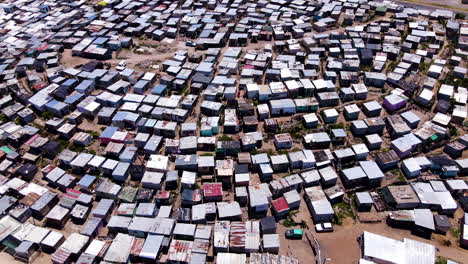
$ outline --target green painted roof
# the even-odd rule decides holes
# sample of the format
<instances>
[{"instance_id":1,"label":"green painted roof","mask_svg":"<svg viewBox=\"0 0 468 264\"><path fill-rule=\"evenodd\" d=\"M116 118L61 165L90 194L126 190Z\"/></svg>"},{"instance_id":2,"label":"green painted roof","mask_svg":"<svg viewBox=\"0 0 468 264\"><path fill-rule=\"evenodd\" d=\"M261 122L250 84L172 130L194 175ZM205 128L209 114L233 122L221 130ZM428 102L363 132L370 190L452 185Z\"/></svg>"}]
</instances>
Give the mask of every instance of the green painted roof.
<instances>
[{"instance_id":1,"label":"green painted roof","mask_svg":"<svg viewBox=\"0 0 468 264\"><path fill-rule=\"evenodd\" d=\"M2 146L1 148L0 146L0 150L6 153L7 154L11 153L14 151L7 146Z\"/></svg>"},{"instance_id":2,"label":"green painted roof","mask_svg":"<svg viewBox=\"0 0 468 264\"><path fill-rule=\"evenodd\" d=\"M379 7L378 8L377 6L376 11L381 12L386 12L387 10L387 8L383 6Z\"/></svg>"},{"instance_id":3,"label":"green painted roof","mask_svg":"<svg viewBox=\"0 0 468 264\"><path fill-rule=\"evenodd\" d=\"M300 229L294 229L293 232L294 234L301 235L303 234L303 231Z\"/></svg>"}]
</instances>

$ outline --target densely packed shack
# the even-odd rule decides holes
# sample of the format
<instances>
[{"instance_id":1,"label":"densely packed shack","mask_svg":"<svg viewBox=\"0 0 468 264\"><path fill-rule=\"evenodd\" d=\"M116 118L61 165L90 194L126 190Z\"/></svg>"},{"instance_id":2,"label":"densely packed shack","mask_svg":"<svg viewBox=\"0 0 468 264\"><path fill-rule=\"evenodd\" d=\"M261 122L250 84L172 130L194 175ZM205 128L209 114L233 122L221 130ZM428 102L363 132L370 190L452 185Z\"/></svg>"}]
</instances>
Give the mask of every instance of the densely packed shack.
<instances>
[{"instance_id":1,"label":"densely packed shack","mask_svg":"<svg viewBox=\"0 0 468 264\"><path fill-rule=\"evenodd\" d=\"M336 263L435 263L436 256L456 258L436 249L441 240L467 256L468 232L468 213L468 137L466 130L468 87L467 77L468 22L461 13L369 0L221 0L164 1L160 0L47 1L19 0L0 3L0 241L4 247L0 262L9 254L16 259L32 263L41 258L46 263L133 263L157 261L163 263L306 263L330 261ZM341 225L351 219L356 223L374 223L407 230L427 240L390 238L361 229L356 259L341 261L329 258L337 248L320 251L320 244L328 238L322 231L340 232Z\"/></svg>"}]
</instances>

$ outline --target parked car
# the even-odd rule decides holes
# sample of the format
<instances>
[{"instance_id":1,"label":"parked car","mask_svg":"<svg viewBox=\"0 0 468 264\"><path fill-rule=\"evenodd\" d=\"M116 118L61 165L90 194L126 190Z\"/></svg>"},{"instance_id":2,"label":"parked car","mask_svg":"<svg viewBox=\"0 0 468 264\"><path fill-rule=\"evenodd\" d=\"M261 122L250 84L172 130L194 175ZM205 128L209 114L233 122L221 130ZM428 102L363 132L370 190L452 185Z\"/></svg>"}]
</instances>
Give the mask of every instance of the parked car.
<instances>
[{"instance_id":1,"label":"parked car","mask_svg":"<svg viewBox=\"0 0 468 264\"><path fill-rule=\"evenodd\" d=\"M315 226L316 232L333 232L333 225L331 223L327 222L328 223L324 223L316 224Z\"/></svg>"},{"instance_id":2,"label":"parked car","mask_svg":"<svg viewBox=\"0 0 468 264\"><path fill-rule=\"evenodd\" d=\"M116 70L118 71L122 71L126 68L127 64L125 60L121 60L123 61L120 61L118 65L116 66Z\"/></svg>"},{"instance_id":3,"label":"parked car","mask_svg":"<svg viewBox=\"0 0 468 264\"><path fill-rule=\"evenodd\" d=\"M195 47L196 45L196 43L192 41L186 41L185 45L189 47Z\"/></svg>"},{"instance_id":4,"label":"parked car","mask_svg":"<svg viewBox=\"0 0 468 264\"><path fill-rule=\"evenodd\" d=\"M303 233L304 232L300 229L290 229L285 232L285 235L287 239L291 239L298 240L302 239Z\"/></svg>"}]
</instances>

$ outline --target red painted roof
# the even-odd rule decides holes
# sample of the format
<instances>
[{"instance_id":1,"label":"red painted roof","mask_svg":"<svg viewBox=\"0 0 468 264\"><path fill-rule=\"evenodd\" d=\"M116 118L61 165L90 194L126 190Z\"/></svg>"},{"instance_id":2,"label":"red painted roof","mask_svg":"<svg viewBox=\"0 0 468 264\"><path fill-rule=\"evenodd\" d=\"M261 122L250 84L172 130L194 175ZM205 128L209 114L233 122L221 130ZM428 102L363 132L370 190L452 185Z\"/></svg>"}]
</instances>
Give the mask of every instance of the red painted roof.
<instances>
[{"instance_id":1,"label":"red painted roof","mask_svg":"<svg viewBox=\"0 0 468 264\"><path fill-rule=\"evenodd\" d=\"M156 195L156 198L159 199L168 199L170 195L170 192L168 191L162 191Z\"/></svg>"},{"instance_id":2,"label":"red painted roof","mask_svg":"<svg viewBox=\"0 0 468 264\"><path fill-rule=\"evenodd\" d=\"M41 46L37 49L41 51L47 49L49 45L47 44L45 44Z\"/></svg>"},{"instance_id":3,"label":"red painted roof","mask_svg":"<svg viewBox=\"0 0 468 264\"><path fill-rule=\"evenodd\" d=\"M81 192L76 190L74 190L70 188L69 188L65 191L68 191L62 195L65 196L66 196L77 199L80 196Z\"/></svg>"},{"instance_id":4,"label":"red painted roof","mask_svg":"<svg viewBox=\"0 0 468 264\"><path fill-rule=\"evenodd\" d=\"M36 90L40 90L46 87L47 85L47 83L40 81L34 84L34 89Z\"/></svg>"},{"instance_id":5,"label":"red painted roof","mask_svg":"<svg viewBox=\"0 0 468 264\"><path fill-rule=\"evenodd\" d=\"M31 145L36 139L40 137L40 135L38 134L34 134L36 135L33 135L30 139L25 142L26 145Z\"/></svg>"},{"instance_id":6,"label":"red painted roof","mask_svg":"<svg viewBox=\"0 0 468 264\"><path fill-rule=\"evenodd\" d=\"M222 196L223 194L222 187L222 183L205 183L203 186L204 196L207 197L218 196Z\"/></svg>"},{"instance_id":7,"label":"red painted roof","mask_svg":"<svg viewBox=\"0 0 468 264\"><path fill-rule=\"evenodd\" d=\"M284 197L282 197L272 201L272 204L276 212L279 212L290 209Z\"/></svg>"}]
</instances>

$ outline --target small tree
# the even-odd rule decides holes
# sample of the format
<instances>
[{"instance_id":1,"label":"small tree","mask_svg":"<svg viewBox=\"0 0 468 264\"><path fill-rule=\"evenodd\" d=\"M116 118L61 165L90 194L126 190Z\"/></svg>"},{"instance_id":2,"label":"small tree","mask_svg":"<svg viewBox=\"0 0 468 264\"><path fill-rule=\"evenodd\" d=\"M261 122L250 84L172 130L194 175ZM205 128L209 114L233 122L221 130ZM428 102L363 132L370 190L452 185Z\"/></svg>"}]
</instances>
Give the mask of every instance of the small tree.
<instances>
[{"instance_id":1,"label":"small tree","mask_svg":"<svg viewBox=\"0 0 468 264\"><path fill-rule=\"evenodd\" d=\"M463 13L456 13L455 18L457 19L464 20L465 18L465 14Z\"/></svg>"}]
</instances>

